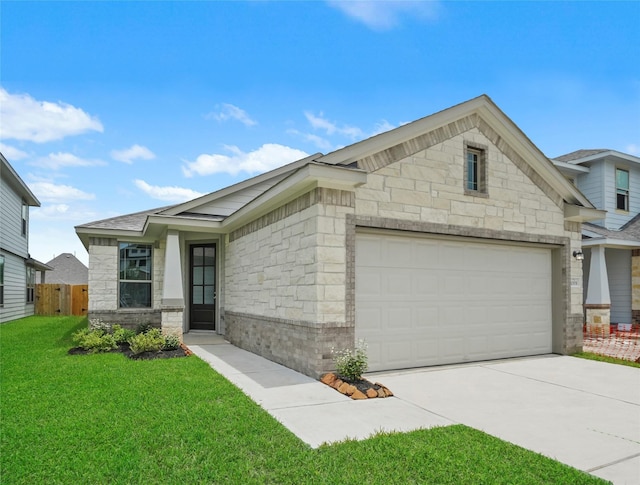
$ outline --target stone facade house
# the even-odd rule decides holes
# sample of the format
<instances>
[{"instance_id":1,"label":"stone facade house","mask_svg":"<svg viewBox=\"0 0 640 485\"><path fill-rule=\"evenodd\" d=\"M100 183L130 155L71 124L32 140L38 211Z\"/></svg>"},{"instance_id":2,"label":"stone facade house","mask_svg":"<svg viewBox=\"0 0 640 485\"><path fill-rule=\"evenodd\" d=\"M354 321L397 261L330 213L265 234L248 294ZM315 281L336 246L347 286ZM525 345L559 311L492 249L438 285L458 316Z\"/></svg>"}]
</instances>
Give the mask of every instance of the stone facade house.
<instances>
[{"instance_id":1,"label":"stone facade house","mask_svg":"<svg viewBox=\"0 0 640 485\"><path fill-rule=\"evenodd\" d=\"M30 257L29 250L29 208L41 206L38 200L4 156L0 152L0 323L33 315L35 310L35 296L36 272L50 270L48 266Z\"/></svg>"},{"instance_id":2,"label":"stone facade house","mask_svg":"<svg viewBox=\"0 0 640 485\"><path fill-rule=\"evenodd\" d=\"M573 254L581 249L582 222L604 217L487 96L482 96L325 155L316 154L189 202L77 226L75 230L89 252L89 317L127 325L146 320L178 335L201 328L223 334L231 343L314 377L332 368L331 348L352 347L357 338L366 340L371 371L549 353L565 354L581 349L583 318L582 295L582 264Z\"/></svg>"},{"instance_id":3,"label":"stone facade house","mask_svg":"<svg viewBox=\"0 0 640 485\"><path fill-rule=\"evenodd\" d=\"M552 160L558 167L588 198L597 208L607 212L602 219L583 224L584 278L584 299L587 327L608 333L611 324L621 324L640 323L640 157L607 149L577 150Z\"/></svg>"}]
</instances>

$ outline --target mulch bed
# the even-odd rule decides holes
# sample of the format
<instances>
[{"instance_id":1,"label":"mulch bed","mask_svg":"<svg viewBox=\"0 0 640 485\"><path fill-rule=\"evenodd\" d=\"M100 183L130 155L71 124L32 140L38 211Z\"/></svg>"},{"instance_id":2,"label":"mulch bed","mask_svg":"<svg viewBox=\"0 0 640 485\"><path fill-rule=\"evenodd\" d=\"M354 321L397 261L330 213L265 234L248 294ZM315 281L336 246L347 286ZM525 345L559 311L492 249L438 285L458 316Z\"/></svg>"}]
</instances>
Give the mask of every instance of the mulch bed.
<instances>
[{"instance_id":1,"label":"mulch bed","mask_svg":"<svg viewBox=\"0 0 640 485\"><path fill-rule=\"evenodd\" d=\"M135 355L130 349L129 344L123 344L114 349L110 350L109 353L120 353L133 360L148 360L184 357L192 355L192 353L185 344L181 344L180 348L173 350L162 350L158 352L143 352ZM68 352L69 355L83 355L90 354L91 352L80 347L73 347Z\"/></svg>"}]
</instances>

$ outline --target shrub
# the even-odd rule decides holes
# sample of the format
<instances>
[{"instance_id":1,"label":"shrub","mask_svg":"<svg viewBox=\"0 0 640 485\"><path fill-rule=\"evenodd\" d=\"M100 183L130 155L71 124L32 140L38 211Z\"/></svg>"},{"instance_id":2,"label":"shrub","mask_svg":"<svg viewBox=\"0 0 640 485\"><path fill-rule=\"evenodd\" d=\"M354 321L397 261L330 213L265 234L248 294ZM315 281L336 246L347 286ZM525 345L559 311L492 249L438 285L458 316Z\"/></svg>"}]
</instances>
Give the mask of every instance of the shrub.
<instances>
[{"instance_id":1,"label":"shrub","mask_svg":"<svg viewBox=\"0 0 640 485\"><path fill-rule=\"evenodd\" d=\"M113 336L117 344L121 344L128 343L130 339L136 335L134 331L129 329L123 329L120 325L116 324L112 328Z\"/></svg>"},{"instance_id":2,"label":"shrub","mask_svg":"<svg viewBox=\"0 0 640 485\"><path fill-rule=\"evenodd\" d=\"M164 342L162 348L162 350L175 350L179 348L180 346L180 338L174 335L165 335L164 338Z\"/></svg>"},{"instance_id":3,"label":"shrub","mask_svg":"<svg viewBox=\"0 0 640 485\"><path fill-rule=\"evenodd\" d=\"M159 329L154 328L144 333L140 333L132 337L129 342L131 350L135 355L146 351L149 352L159 352L163 347L165 340Z\"/></svg>"},{"instance_id":4,"label":"shrub","mask_svg":"<svg viewBox=\"0 0 640 485\"><path fill-rule=\"evenodd\" d=\"M360 380L363 374L366 370L368 366L367 354L366 353L367 347L364 340L360 340L354 349L335 350L333 347L331 350L338 375L339 375L349 380Z\"/></svg>"},{"instance_id":5,"label":"shrub","mask_svg":"<svg viewBox=\"0 0 640 485\"><path fill-rule=\"evenodd\" d=\"M94 318L89 320L89 329L92 330L100 330L104 332L102 333L107 333L111 331L111 324L102 320L98 318Z\"/></svg>"},{"instance_id":6,"label":"shrub","mask_svg":"<svg viewBox=\"0 0 640 485\"><path fill-rule=\"evenodd\" d=\"M136 328L136 334L144 334L148 332L153 329L153 327L151 323L145 322L147 323L139 323Z\"/></svg>"},{"instance_id":7,"label":"shrub","mask_svg":"<svg viewBox=\"0 0 640 485\"><path fill-rule=\"evenodd\" d=\"M116 341L112 334L106 333L102 330L90 330L85 328L78 331L72 335L73 342L78 346L93 353L102 352L107 352L117 347Z\"/></svg>"}]
</instances>

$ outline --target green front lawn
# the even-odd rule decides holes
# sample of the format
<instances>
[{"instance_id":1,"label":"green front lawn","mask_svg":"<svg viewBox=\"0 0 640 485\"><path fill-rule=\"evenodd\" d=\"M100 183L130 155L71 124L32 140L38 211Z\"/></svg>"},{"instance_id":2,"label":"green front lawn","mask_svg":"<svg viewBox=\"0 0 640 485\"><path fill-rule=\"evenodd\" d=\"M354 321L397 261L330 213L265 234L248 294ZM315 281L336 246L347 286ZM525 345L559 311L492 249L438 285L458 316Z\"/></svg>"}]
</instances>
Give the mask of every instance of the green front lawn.
<instances>
[{"instance_id":1,"label":"green front lawn","mask_svg":"<svg viewBox=\"0 0 640 485\"><path fill-rule=\"evenodd\" d=\"M616 364L640 368L640 363L632 361L611 357L601 355L593 353L587 352L580 352L571 355L575 357L591 360Z\"/></svg>"},{"instance_id":2,"label":"green front lawn","mask_svg":"<svg viewBox=\"0 0 640 485\"><path fill-rule=\"evenodd\" d=\"M311 449L198 357L136 362L118 354L68 355L71 333L87 323L76 317L34 317L0 325L0 483L60 483L65 484L128 483L165 484L222 483L324 484L351 483L523 483L603 483L597 478L462 425L402 434L385 434L360 442L352 441Z\"/></svg>"}]
</instances>

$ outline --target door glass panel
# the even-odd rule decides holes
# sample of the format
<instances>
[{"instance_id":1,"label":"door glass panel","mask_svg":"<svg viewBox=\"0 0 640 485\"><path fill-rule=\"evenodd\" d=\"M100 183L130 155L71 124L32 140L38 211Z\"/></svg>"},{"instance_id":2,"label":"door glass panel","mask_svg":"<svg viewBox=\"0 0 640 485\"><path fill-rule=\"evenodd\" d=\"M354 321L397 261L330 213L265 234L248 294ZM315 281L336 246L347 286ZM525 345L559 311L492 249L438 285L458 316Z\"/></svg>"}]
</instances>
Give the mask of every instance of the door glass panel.
<instances>
[{"instance_id":1,"label":"door glass panel","mask_svg":"<svg viewBox=\"0 0 640 485\"><path fill-rule=\"evenodd\" d=\"M197 248L193 248L193 265L196 266L202 266L204 261L203 258L204 248L200 247L195 247Z\"/></svg>"},{"instance_id":2,"label":"door glass panel","mask_svg":"<svg viewBox=\"0 0 640 485\"><path fill-rule=\"evenodd\" d=\"M193 270L193 284L195 285L199 285L203 284L203 267L194 267Z\"/></svg>"},{"instance_id":3,"label":"door glass panel","mask_svg":"<svg viewBox=\"0 0 640 485\"><path fill-rule=\"evenodd\" d=\"M204 265L209 266L214 266L215 264L215 248L211 247L206 247L208 248L204 248Z\"/></svg>"},{"instance_id":4,"label":"door glass panel","mask_svg":"<svg viewBox=\"0 0 640 485\"><path fill-rule=\"evenodd\" d=\"M204 303L207 304L212 304L215 302L214 293L214 287L212 286L205 286L204 289L205 289L204 294Z\"/></svg>"},{"instance_id":5,"label":"door glass panel","mask_svg":"<svg viewBox=\"0 0 640 485\"><path fill-rule=\"evenodd\" d=\"M201 286L193 286L192 291L193 304L203 304L203 287Z\"/></svg>"},{"instance_id":6,"label":"door glass panel","mask_svg":"<svg viewBox=\"0 0 640 485\"><path fill-rule=\"evenodd\" d=\"M215 280L215 268L210 266L204 268L204 284L207 285L213 285Z\"/></svg>"}]
</instances>

